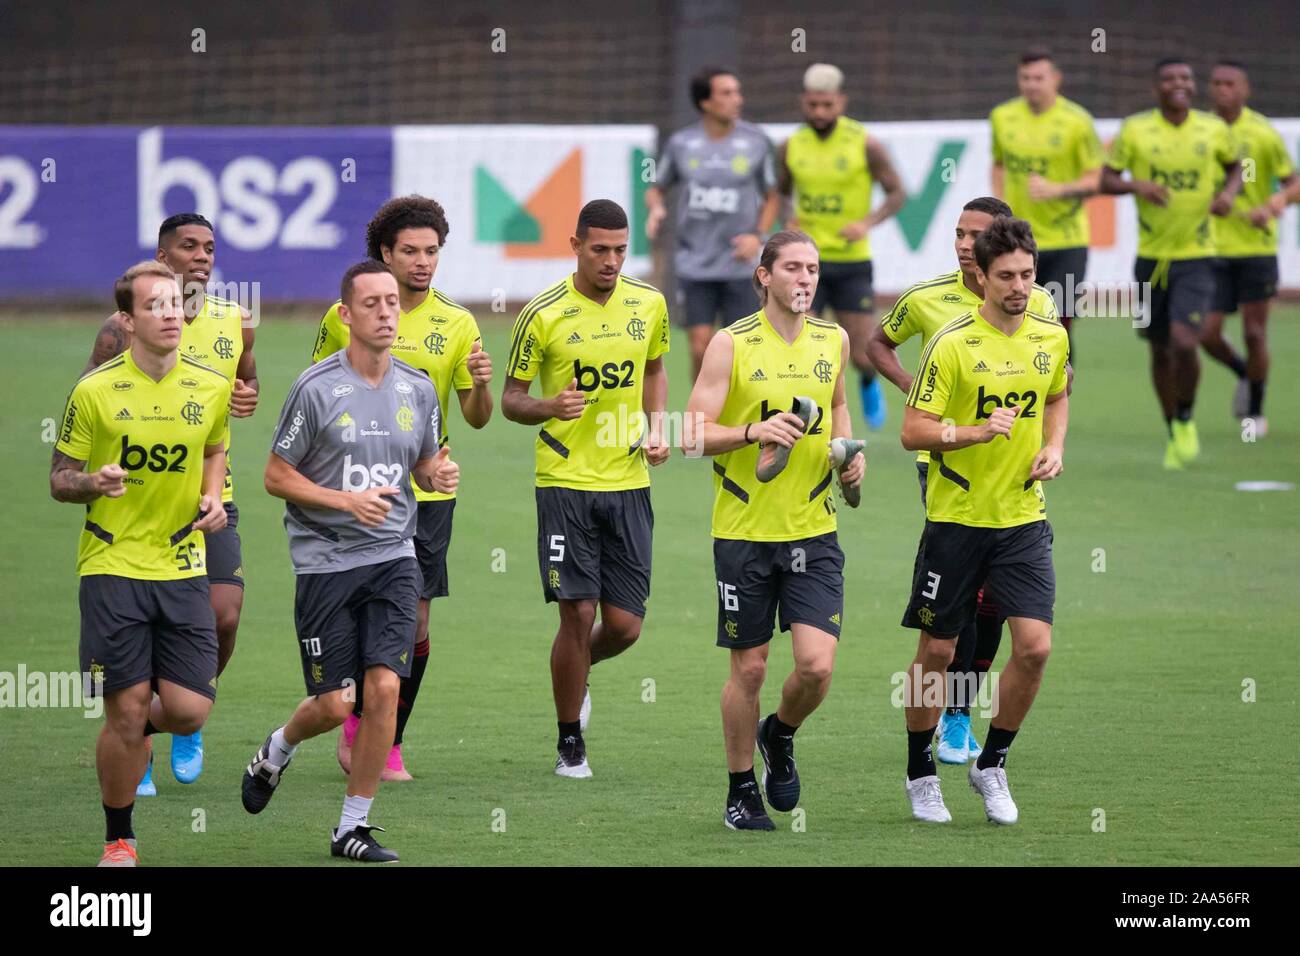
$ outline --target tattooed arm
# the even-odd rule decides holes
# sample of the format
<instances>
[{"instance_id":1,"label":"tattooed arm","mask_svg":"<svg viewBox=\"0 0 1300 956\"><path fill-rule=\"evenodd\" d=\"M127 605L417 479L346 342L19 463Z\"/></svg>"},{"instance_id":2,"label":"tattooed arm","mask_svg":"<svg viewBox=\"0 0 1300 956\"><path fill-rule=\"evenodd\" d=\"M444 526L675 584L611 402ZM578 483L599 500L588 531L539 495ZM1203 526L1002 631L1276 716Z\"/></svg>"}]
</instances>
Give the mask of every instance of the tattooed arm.
<instances>
[{"instance_id":1,"label":"tattooed arm","mask_svg":"<svg viewBox=\"0 0 1300 956\"><path fill-rule=\"evenodd\" d=\"M114 313L106 319L95 340L89 361L82 373L83 375L125 351L129 344L129 335L121 322L121 313Z\"/></svg>"},{"instance_id":2,"label":"tattooed arm","mask_svg":"<svg viewBox=\"0 0 1300 956\"><path fill-rule=\"evenodd\" d=\"M107 463L94 473L84 472L85 462L74 459L55 449L53 455L50 476L51 495L55 500L74 503L87 503L102 495L114 498L126 493L123 479L127 472L117 463Z\"/></svg>"}]
</instances>

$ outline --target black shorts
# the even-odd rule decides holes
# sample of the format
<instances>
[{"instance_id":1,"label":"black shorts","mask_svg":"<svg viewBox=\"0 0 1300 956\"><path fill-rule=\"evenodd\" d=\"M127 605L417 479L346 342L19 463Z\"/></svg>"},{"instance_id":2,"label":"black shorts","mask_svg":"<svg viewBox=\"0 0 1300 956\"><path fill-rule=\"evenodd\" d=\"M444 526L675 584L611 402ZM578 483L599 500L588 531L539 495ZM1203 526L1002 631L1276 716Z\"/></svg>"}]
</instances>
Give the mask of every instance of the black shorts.
<instances>
[{"instance_id":1,"label":"black shorts","mask_svg":"<svg viewBox=\"0 0 1300 956\"><path fill-rule=\"evenodd\" d=\"M650 589L654 517L648 488L618 491L587 491L558 487L536 487L539 568L545 600L601 600L643 618Z\"/></svg>"},{"instance_id":2,"label":"black shorts","mask_svg":"<svg viewBox=\"0 0 1300 956\"><path fill-rule=\"evenodd\" d=\"M414 542L416 554L423 582L419 597L424 600L448 596L447 553L451 537L456 498L433 501L418 501L417 506L417 530Z\"/></svg>"},{"instance_id":3,"label":"black shorts","mask_svg":"<svg viewBox=\"0 0 1300 956\"><path fill-rule=\"evenodd\" d=\"M781 542L767 542L714 538L714 558L718 595L717 646L733 649L751 648L768 643L773 636L773 619L778 616L781 630L788 632L793 624L805 624L840 638L843 609L843 578L844 556L834 531L820 536Z\"/></svg>"},{"instance_id":4,"label":"black shorts","mask_svg":"<svg viewBox=\"0 0 1300 956\"><path fill-rule=\"evenodd\" d=\"M1240 304L1268 300L1276 296L1279 279L1278 261L1276 256L1248 256L1244 257L1221 257L1213 260L1215 290L1211 311L1229 314L1237 311Z\"/></svg>"},{"instance_id":5,"label":"black shorts","mask_svg":"<svg viewBox=\"0 0 1300 956\"><path fill-rule=\"evenodd\" d=\"M207 576L210 584L229 584L244 588L241 540L237 530L239 512L233 501L224 504L227 515L227 526L219 532L205 535Z\"/></svg>"},{"instance_id":6,"label":"black shorts","mask_svg":"<svg viewBox=\"0 0 1300 956\"><path fill-rule=\"evenodd\" d=\"M316 696L343 688L348 681L356 681L358 694L367 668L384 665L402 677L410 675L421 581L418 563L414 557L404 557L336 572L296 575L295 621L306 692Z\"/></svg>"},{"instance_id":7,"label":"black shorts","mask_svg":"<svg viewBox=\"0 0 1300 956\"><path fill-rule=\"evenodd\" d=\"M1039 250L1035 282L1050 289L1053 295L1058 313L1063 318L1072 318L1074 314L1074 297L1067 297L1066 292L1078 286L1085 281L1088 256L1087 246L1050 250Z\"/></svg>"},{"instance_id":8,"label":"black shorts","mask_svg":"<svg viewBox=\"0 0 1300 956\"><path fill-rule=\"evenodd\" d=\"M874 309L873 292L873 265L871 259L857 262L821 262L817 289L811 309L812 314L819 315L828 306L835 311L837 317L844 312L872 313Z\"/></svg>"},{"instance_id":9,"label":"black shorts","mask_svg":"<svg viewBox=\"0 0 1300 956\"><path fill-rule=\"evenodd\" d=\"M91 675L92 693L107 694L147 681L164 679L215 700L218 654L214 615L210 603L208 579L204 576L157 581L98 574L83 576L80 582L80 670Z\"/></svg>"},{"instance_id":10,"label":"black shorts","mask_svg":"<svg viewBox=\"0 0 1300 956\"><path fill-rule=\"evenodd\" d=\"M1201 319L1212 307L1215 290L1215 278L1213 260L1209 258L1170 261L1166 278L1159 284L1150 284L1149 323L1138 329L1139 335L1156 344L1164 344L1169 341L1171 323L1178 322L1199 330ZM1135 278L1140 283L1149 283L1158 261L1149 258L1138 257L1135 266Z\"/></svg>"},{"instance_id":11,"label":"black shorts","mask_svg":"<svg viewBox=\"0 0 1300 956\"><path fill-rule=\"evenodd\" d=\"M751 314L760 308L756 293L750 279L718 280L708 280L679 278L677 284L680 324L684 327L700 325L712 325L718 320L723 326Z\"/></svg>"},{"instance_id":12,"label":"black shorts","mask_svg":"<svg viewBox=\"0 0 1300 956\"><path fill-rule=\"evenodd\" d=\"M954 638L973 619L980 587L984 588L986 600L999 606L1001 618L1024 617L1052 623L1055 592L1055 578L1052 557L1053 530L1046 519L1008 528L986 528L926 520L918 550L910 600L901 626L921 629L938 638Z\"/></svg>"}]
</instances>

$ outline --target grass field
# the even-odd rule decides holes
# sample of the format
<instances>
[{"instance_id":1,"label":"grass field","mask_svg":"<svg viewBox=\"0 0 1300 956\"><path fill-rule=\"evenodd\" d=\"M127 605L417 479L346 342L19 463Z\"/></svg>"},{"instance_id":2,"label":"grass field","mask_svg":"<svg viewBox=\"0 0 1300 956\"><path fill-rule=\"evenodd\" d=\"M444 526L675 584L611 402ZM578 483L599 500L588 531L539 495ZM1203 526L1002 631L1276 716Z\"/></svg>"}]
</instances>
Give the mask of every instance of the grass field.
<instances>
[{"instance_id":1,"label":"grass field","mask_svg":"<svg viewBox=\"0 0 1300 956\"><path fill-rule=\"evenodd\" d=\"M909 664L916 636L900 627L921 520L911 456L897 443L901 399L891 391L890 423L871 445L862 510L841 509L840 535L847 556L846 621L833 690L798 736L805 827L778 813L776 834L736 834L720 822L726 785L718 707L728 656L713 646L716 596L707 528L712 490L707 462L675 459L653 474L657 519L653 589L643 638L630 652L595 669L588 746L595 779L571 782L552 775L555 729L547 661L557 615L539 599L531 477L532 433L497 416L483 432L471 432L453 411L452 446L462 466L462 488L450 558L452 596L433 605L431 664L404 750L417 782L382 787L373 815L405 862L420 864L982 864L1300 864L1297 677L1300 673L1300 493L1238 493L1234 482L1253 479L1295 481L1300 470L1300 310L1289 306L1274 316L1268 439L1245 444L1228 412L1231 382L1223 368L1206 364L1198 413L1203 459L1183 474L1162 472L1163 430L1147 375L1146 350L1123 321L1083 322L1064 476L1047 486L1058 582L1054 651L1038 701L1011 753L1009 772L1022 823L1004 830L987 823L960 767L940 769L954 822L942 828L912 823L903 789L906 750L902 714L891 705L891 676ZM167 738L158 741L157 798L137 802L136 828L145 865L330 864L327 841L344 789L331 734L302 747L274 803L259 818L246 815L236 792L251 751L304 695L292 619L293 582L278 502L264 493L260 476L279 403L309 354L315 326L272 314L256 333L263 397L257 417L234 428L235 473L248 587L239 644L205 733L208 765L197 784L182 787L169 774ZM57 419L96 329L91 317L42 316L0 320L0 379L4 384L3 443L12 453L0 556L0 671L59 671L76 668L78 619L74 558L81 511L49 499L42 419ZM0 710L0 805L7 809L0 847L6 865L94 863L103 829L92 755L98 724L71 709ZM790 663L789 638L776 639L763 708L770 711ZM680 334L670 356L671 408L685 403L688 355ZM494 315L482 319L487 347L502 367L509 324ZM1256 681L1257 702L1242 702L1246 678ZM497 548L507 556L503 574L491 570Z\"/></svg>"}]
</instances>

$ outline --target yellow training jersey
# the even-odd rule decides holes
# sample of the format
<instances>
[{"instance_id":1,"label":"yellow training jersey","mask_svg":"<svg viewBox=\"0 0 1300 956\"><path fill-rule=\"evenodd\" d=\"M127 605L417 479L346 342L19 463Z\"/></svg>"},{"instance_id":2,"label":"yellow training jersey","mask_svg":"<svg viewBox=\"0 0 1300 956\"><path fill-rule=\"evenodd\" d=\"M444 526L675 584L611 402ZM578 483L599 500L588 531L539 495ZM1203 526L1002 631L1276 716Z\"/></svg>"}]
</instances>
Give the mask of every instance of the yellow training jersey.
<instances>
[{"instance_id":1,"label":"yellow training jersey","mask_svg":"<svg viewBox=\"0 0 1300 956\"><path fill-rule=\"evenodd\" d=\"M840 116L829 135L823 138L807 125L801 125L792 135L786 145L785 162L793 182L795 207L800 229L813 238L819 249L821 260L827 262L855 262L871 259L868 236L851 243L838 234L848 222L864 220L869 215L873 181L866 158L867 132L862 123Z\"/></svg>"},{"instance_id":2,"label":"yellow training jersey","mask_svg":"<svg viewBox=\"0 0 1300 956\"><path fill-rule=\"evenodd\" d=\"M428 375L435 387L441 410L442 433L439 437L440 446L448 442L447 423L452 392L472 388L473 382L466 362L475 341L481 342L481 334L472 313L431 288L424 301L413 310L400 313L396 338L391 348L393 355ZM342 322L339 312L340 303L335 303L321 320L312 357L313 364L346 347L350 341L350 329ZM411 484L417 501L451 500L456 495L422 490L412 479Z\"/></svg>"},{"instance_id":3,"label":"yellow training jersey","mask_svg":"<svg viewBox=\"0 0 1300 956\"><path fill-rule=\"evenodd\" d=\"M1212 217L1212 227L1217 254L1224 257L1276 256L1278 247L1278 223L1270 218L1263 229L1253 225L1249 218L1250 210L1266 202L1275 190L1277 181L1291 175L1295 170L1282 138L1263 115L1244 107L1237 120L1228 127L1240 158L1250 171L1250 178L1244 181L1228 217ZM1216 190L1222 188L1224 178L1220 170L1215 185Z\"/></svg>"},{"instance_id":4,"label":"yellow training jersey","mask_svg":"<svg viewBox=\"0 0 1300 956\"><path fill-rule=\"evenodd\" d=\"M239 303L205 294L203 305L194 318L186 321L182 328L180 354L218 371L233 384L244 347L242 332L242 311ZM227 469L222 498L227 503L233 501L233 484L230 455L231 431L228 418L224 438L227 454Z\"/></svg>"},{"instance_id":5,"label":"yellow training jersey","mask_svg":"<svg viewBox=\"0 0 1300 956\"><path fill-rule=\"evenodd\" d=\"M784 341L761 310L726 327L722 331L732 339L733 357L728 396L717 423L734 427L765 419L779 412L791 410L795 396L811 397L819 410L804 436L795 442L785 469L769 483L760 483L754 475L760 447L756 442L714 457L714 503L711 534L718 538L760 541L788 541L830 533L837 528L828 450L831 437L831 411L836 380L841 371L842 335L838 325L807 317L794 343Z\"/></svg>"},{"instance_id":6,"label":"yellow training jersey","mask_svg":"<svg viewBox=\"0 0 1300 956\"><path fill-rule=\"evenodd\" d=\"M522 311L513 328L506 375L527 382L540 375L541 397L555 396L577 378L577 388L586 394L584 414L574 421L547 420L541 427L536 444L536 486L553 486L592 491L613 491L648 487L648 468L639 450L646 430L642 399L646 363L669 351L668 311L662 293L646 283L621 275L604 306L577 292L571 275L535 297Z\"/></svg>"},{"instance_id":7,"label":"yellow training jersey","mask_svg":"<svg viewBox=\"0 0 1300 956\"><path fill-rule=\"evenodd\" d=\"M90 502L78 549L79 575L106 574L145 580L170 580L206 575L204 535L190 528L198 516L205 446L220 444L226 434L231 385L222 373L180 354L176 366L158 383L137 368L128 350L81 377L69 397L56 447L62 454L84 462L91 473L112 462L126 469L125 494L117 498L99 497Z\"/></svg>"},{"instance_id":8,"label":"yellow training jersey","mask_svg":"<svg viewBox=\"0 0 1300 956\"><path fill-rule=\"evenodd\" d=\"M935 332L959 315L978 309L984 300L965 285L960 269L914 285L902 293L880 323L887 337L896 344L900 344L920 334L922 352ZM1027 307L1028 312L1053 320L1059 317L1054 299L1047 289L1035 283ZM917 461L929 462L929 451L918 452Z\"/></svg>"},{"instance_id":9,"label":"yellow training jersey","mask_svg":"<svg viewBox=\"0 0 1300 956\"><path fill-rule=\"evenodd\" d=\"M1167 121L1158 108L1127 117L1113 145L1106 165L1117 170L1129 170L1135 178L1149 180L1166 187L1170 195L1164 208L1136 197L1139 231L1138 256L1159 260L1183 260L1216 255L1209 208L1223 175L1223 165L1238 158L1227 127L1218 117L1200 110L1190 110L1187 119L1177 127Z\"/></svg>"},{"instance_id":10,"label":"yellow training jersey","mask_svg":"<svg viewBox=\"0 0 1300 956\"><path fill-rule=\"evenodd\" d=\"M1082 198L1067 198L1037 202L1029 198L1028 177L1034 173L1053 183L1073 182L1088 171L1100 169L1103 161L1102 149L1090 114L1083 107L1059 95L1051 107L1037 114L1021 96L994 107L990 115L993 163L1003 166L1005 199L1016 215L1030 222L1039 250L1049 250L1088 246L1090 237L1087 216Z\"/></svg>"},{"instance_id":11,"label":"yellow training jersey","mask_svg":"<svg viewBox=\"0 0 1300 956\"><path fill-rule=\"evenodd\" d=\"M975 310L954 319L933 336L923 355L906 404L960 426L982 425L998 406L1017 406L1021 409L1008 438L1001 437L953 451L931 453L926 496L928 519L979 527L1011 527L1044 519L1045 501L1039 482L1028 480L1033 460L1042 447L1046 399L1067 389L1068 334L1059 322L1026 312L1020 327L1010 336L993 327Z\"/></svg>"}]
</instances>

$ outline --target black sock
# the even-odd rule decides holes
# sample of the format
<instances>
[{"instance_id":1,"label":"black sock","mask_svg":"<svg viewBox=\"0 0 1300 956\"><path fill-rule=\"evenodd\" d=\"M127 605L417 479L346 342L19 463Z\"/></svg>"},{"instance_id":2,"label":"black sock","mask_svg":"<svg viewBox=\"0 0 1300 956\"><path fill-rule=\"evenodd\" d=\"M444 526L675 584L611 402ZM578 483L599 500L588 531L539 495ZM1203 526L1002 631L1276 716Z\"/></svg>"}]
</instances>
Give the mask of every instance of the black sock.
<instances>
[{"instance_id":1,"label":"black sock","mask_svg":"<svg viewBox=\"0 0 1300 956\"><path fill-rule=\"evenodd\" d=\"M1246 377L1247 373L1247 366L1242 357L1234 352L1225 363L1238 379L1242 379Z\"/></svg>"},{"instance_id":2,"label":"black sock","mask_svg":"<svg viewBox=\"0 0 1300 956\"><path fill-rule=\"evenodd\" d=\"M1250 395L1249 398L1249 413L1250 417L1256 417L1262 415L1262 405L1264 397L1265 385L1265 381L1250 381L1249 386Z\"/></svg>"},{"instance_id":3,"label":"black sock","mask_svg":"<svg viewBox=\"0 0 1300 956\"><path fill-rule=\"evenodd\" d=\"M981 603L975 619L976 627L976 635L975 649L971 667L976 676L975 688L977 692L998 651L1002 635L1002 620L998 608L990 603Z\"/></svg>"},{"instance_id":4,"label":"black sock","mask_svg":"<svg viewBox=\"0 0 1300 956\"><path fill-rule=\"evenodd\" d=\"M429 658L429 642L427 637L416 643L413 653L412 668L410 676L400 680L394 745L400 745L403 740L404 731L416 700Z\"/></svg>"},{"instance_id":5,"label":"black sock","mask_svg":"<svg viewBox=\"0 0 1300 956\"><path fill-rule=\"evenodd\" d=\"M738 772L729 772L729 789L728 794L729 798L738 796L751 789L756 789L757 785L753 768Z\"/></svg>"},{"instance_id":6,"label":"black sock","mask_svg":"<svg viewBox=\"0 0 1300 956\"><path fill-rule=\"evenodd\" d=\"M134 801L124 807L116 808L103 804L106 823L106 833L105 842L110 843L120 839L133 839L135 835L132 828L132 814Z\"/></svg>"},{"instance_id":7,"label":"black sock","mask_svg":"<svg viewBox=\"0 0 1300 956\"><path fill-rule=\"evenodd\" d=\"M991 724L989 727L983 751L977 761L977 767L982 770L992 767L1005 767L1008 750L1018 731L1010 730L1005 730Z\"/></svg>"},{"instance_id":8,"label":"black sock","mask_svg":"<svg viewBox=\"0 0 1300 956\"><path fill-rule=\"evenodd\" d=\"M1173 416L1166 415L1165 419L1167 431L1170 437L1172 437L1172 426Z\"/></svg>"},{"instance_id":9,"label":"black sock","mask_svg":"<svg viewBox=\"0 0 1300 956\"><path fill-rule=\"evenodd\" d=\"M557 723L559 731L559 739L557 743L557 747L563 747L566 737L575 737L580 746L583 742L580 727L580 721L567 722L559 721Z\"/></svg>"},{"instance_id":10,"label":"black sock","mask_svg":"<svg viewBox=\"0 0 1300 956\"><path fill-rule=\"evenodd\" d=\"M147 737L158 733L158 730L148 718L146 722L143 733Z\"/></svg>"},{"instance_id":11,"label":"black sock","mask_svg":"<svg viewBox=\"0 0 1300 956\"><path fill-rule=\"evenodd\" d=\"M785 737L792 737L798 728L788 725L781 721L775 712L772 713L768 727L768 733L774 735L779 735Z\"/></svg>"},{"instance_id":12,"label":"black sock","mask_svg":"<svg viewBox=\"0 0 1300 956\"><path fill-rule=\"evenodd\" d=\"M972 680L969 673L974 655L976 639L975 623L973 617L960 631L957 637L953 660L949 664L945 678L947 683L945 689L949 715L953 716L964 711L968 713Z\"/></svg>"},{"instance_id":13,"label":"black sock","mask_svg":"<svg viewBox=\"0 0 1300 956\"><path fill-rule=\"evenodd\" d=\"M1176 407L1176 411L1175 416L1177 420L1184 422L1192 421L1192 412L1193 406L1191 402L1179 402Z\"/></svg>"},{"instance_id":14,"label":"black sock","mask_svg":"<svg viewBox=\"0 0 1300 956\"><path fill-rule=\"evenodd\" d=\"M860 370L860 384L862 388L869 387L876 377L876 374L874 370Z\"/></svg>"},{"instance_id":15,"label":"black sock","mask_svg":"<svg viewBox=\"0 0 1300 956\"><path fill-rule=\"evenodd\" d=\"M925 731L908 731L908 765L907 776L910 781L926 776L937 775L937 769L934 762L932 750L933 739L936 728L931 728Z\"/></svg>"}]
</instances>

